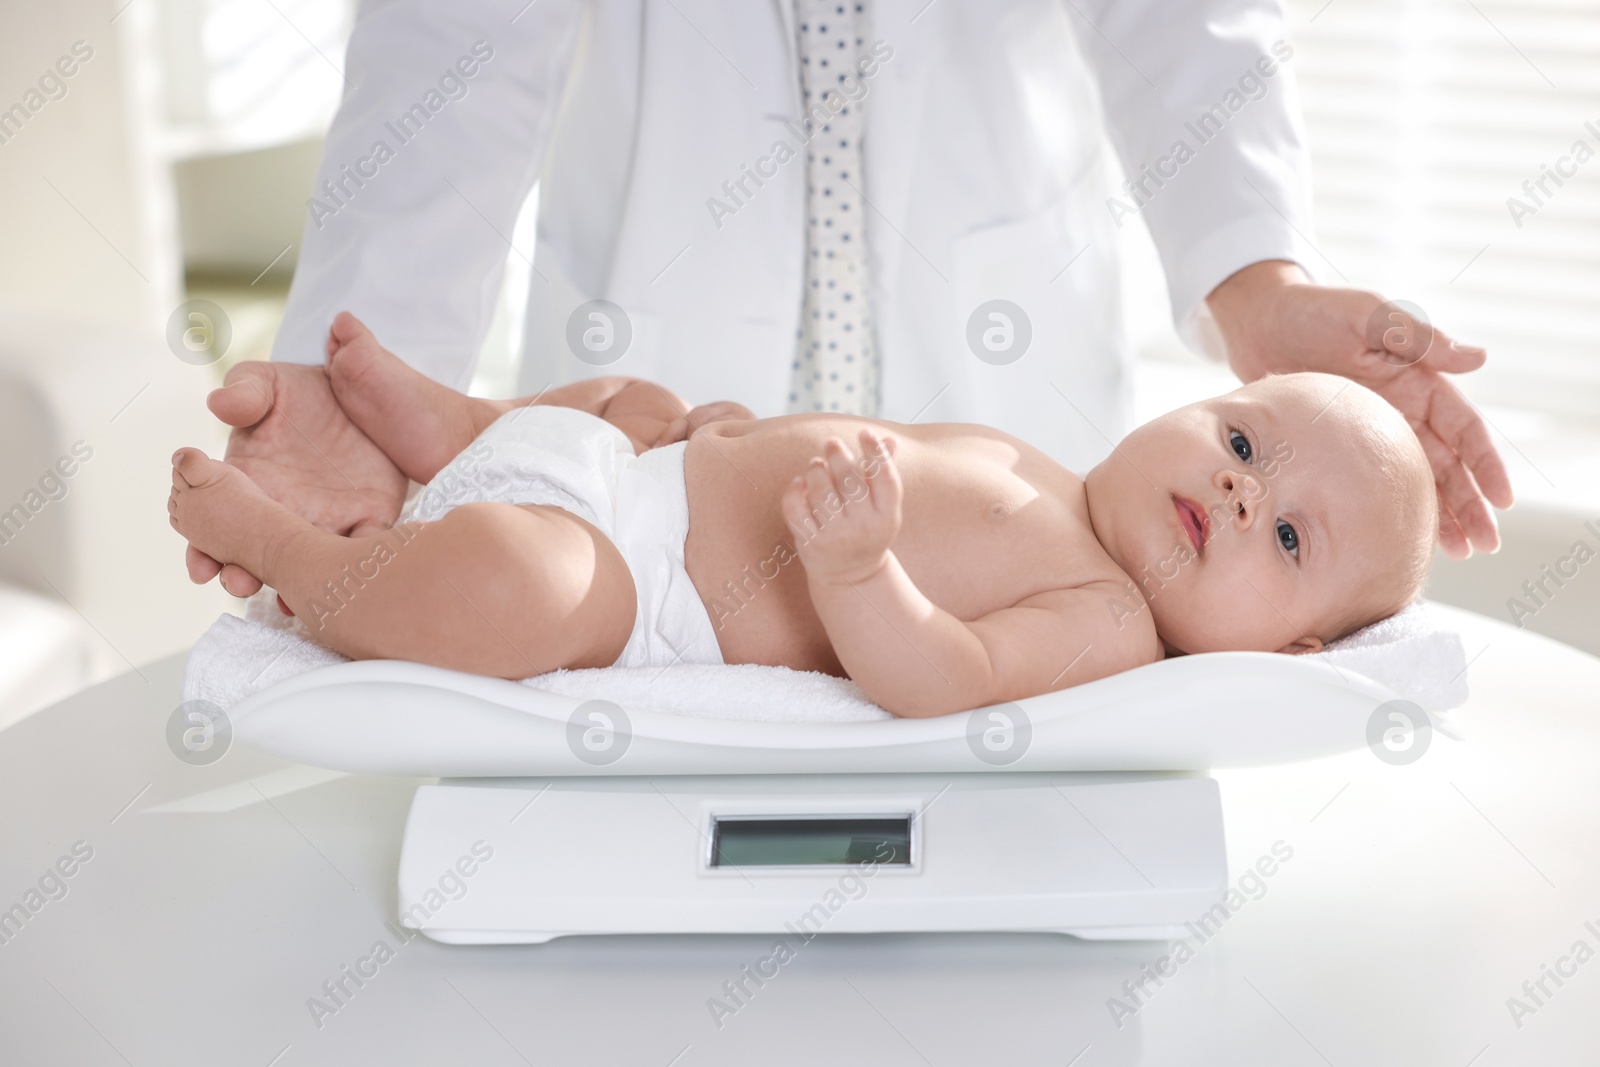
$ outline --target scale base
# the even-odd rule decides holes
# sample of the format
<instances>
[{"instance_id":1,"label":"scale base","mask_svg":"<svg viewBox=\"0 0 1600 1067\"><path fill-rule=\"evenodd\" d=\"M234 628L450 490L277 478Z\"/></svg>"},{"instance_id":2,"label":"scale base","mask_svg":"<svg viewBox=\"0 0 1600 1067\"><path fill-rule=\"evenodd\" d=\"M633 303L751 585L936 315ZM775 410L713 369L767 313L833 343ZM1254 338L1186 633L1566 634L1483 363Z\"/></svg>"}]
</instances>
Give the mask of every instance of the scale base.
<instances>
[{"instance_id":1,"label":"scale base","mask_svg":"<svg viewBox=\"0 0 1600 1067\"><path fill-rule=\"evenodd\" d=\"M432 940L447 944L471 945L494 944L520 944L539 945L563 936L593 936L596 931L577 931L465 930L424 927L420 931ZM1067 935L1086 940L1126 940L1175 941L1193 936L1191 931L1180 925L1159 925L1026 931L1019 932ZM929 932L925 931L879 931L884 932Z\"/></svg>"},{"instance_id":2,"label":"scale base","mask_svg":"<svg viewBox=\"0 0 1600 1067\"><path fill-rule=\"evenodd\" d=\"M399 921L435 940L455 944L533 944L575 934L754 933L802 943L819 933L998 931L1063 933L1086 939L1164 940L1187 936L1186 924L1205 916L1225 894L1227 875L1218 785L1203 775L1116 773L977 773L956 775L819 775L460 779L419 787L408 818L399 873ZM909 847L878 848L883 860L866 859L857 839L846 862L775 863L770 841L733 864L718 844L718 823L747 825L761 819L826 826L904 819Z\"/></svg>"}]
</instances>

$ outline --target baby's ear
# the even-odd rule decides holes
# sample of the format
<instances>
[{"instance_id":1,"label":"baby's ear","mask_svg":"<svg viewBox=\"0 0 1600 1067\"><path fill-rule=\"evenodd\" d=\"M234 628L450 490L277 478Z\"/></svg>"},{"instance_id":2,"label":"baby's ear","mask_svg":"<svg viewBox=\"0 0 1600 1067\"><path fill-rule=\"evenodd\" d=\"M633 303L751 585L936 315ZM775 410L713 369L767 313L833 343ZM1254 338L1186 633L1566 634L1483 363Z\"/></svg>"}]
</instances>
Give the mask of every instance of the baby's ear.
<instances>
[{"instance_id":1,"label":"baby's ear","mask_svg":"<svg viewBox=\"0 0 1600 1067\"><path fill-rule=\"evenodd\" d=\"M1296 654L1319 653L1323 650L1323 643L1320 638L1313 636L1302 636L1281 648L1277 651L1286 654Z\"/></svg>"}]
</instances>

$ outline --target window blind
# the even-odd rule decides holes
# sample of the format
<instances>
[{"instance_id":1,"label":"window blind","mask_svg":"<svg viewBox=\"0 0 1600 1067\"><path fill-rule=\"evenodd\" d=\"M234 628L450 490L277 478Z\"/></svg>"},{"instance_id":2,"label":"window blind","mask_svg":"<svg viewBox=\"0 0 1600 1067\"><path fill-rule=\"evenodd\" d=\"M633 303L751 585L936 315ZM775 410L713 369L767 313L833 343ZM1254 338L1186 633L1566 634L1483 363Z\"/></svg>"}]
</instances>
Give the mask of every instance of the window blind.
<instances>
[{"instance_id":1,"label":"window blind","mask_svg":"<svg viewBox=\"0 0 1600 1067\"><path fill-rule=\"evenodd\" d=\"M1321 281L1367 287L1418 303L1433 321L1460 339L1489 347L1489 367L1462 382L1474 399L1600 421L1600 4L1583 0L1290 0L1290 30L1312 158L1316 245L1326 258L1311 265Z\"/></svg>"}]
</instances>

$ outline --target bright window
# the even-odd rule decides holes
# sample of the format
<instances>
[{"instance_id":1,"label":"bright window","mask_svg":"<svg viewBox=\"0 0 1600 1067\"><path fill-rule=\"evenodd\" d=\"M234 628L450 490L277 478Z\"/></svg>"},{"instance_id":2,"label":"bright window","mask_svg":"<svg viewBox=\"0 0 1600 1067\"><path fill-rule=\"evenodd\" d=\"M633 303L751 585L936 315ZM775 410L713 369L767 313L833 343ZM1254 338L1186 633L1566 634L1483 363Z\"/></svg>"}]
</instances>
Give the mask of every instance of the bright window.
<instances>
[{"instance_id":1,"label":"bright window","mask_svg":"<svg viewBox=\"0 0 1600 1067\"><path fill-rule=\"evenodd\" d=\"M1290 0L1289 28L1312 158L1316 245L1323 257L1309 264L1322 283L1369 288L1414 302L1451 335L1489 348L1490 364L1462 384L1478 403L1527 409L1600 424L1600 60L1600 7L1590 0ZM1137 289L1134 323L1162 320L1147 303L1153 262L1149 249L1133 243L1130 270ZM1139 338L1145 351L1169 350L1176 341L1162 331Z\"/></svg>"}]
</instances>

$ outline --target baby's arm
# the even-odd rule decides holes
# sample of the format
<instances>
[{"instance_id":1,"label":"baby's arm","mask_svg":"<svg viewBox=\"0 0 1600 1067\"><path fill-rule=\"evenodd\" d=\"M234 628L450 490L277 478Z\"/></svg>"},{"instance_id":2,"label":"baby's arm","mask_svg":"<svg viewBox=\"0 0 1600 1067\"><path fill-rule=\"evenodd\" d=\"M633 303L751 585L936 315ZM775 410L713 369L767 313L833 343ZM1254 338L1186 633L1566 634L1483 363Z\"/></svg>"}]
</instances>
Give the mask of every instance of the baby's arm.
<instances>
[{"instance_id":1,"label":"baby's arm","mask_svg":"<svg viewBox=\"0 0 1600 1067\"><path fill-rule=\"evenodd\" d=\"M1105 599L1122 595L1118 584L1109 580L1075 588L1046 591L968 623L937 607L915 586L889 547L900 525L901 483L893 462L892 438L882 443L872 430L861 432L862 460L858 463L837 440L829 440L824 460L814 460L803 478L796 478L782 497L785 519L795 533L813 604L846 671L873 701L900 717L930 717L1032 696L1099 678L1145 663L1150 657L1135 633L1107 632Z\"/></svg>"}]
</instances>

